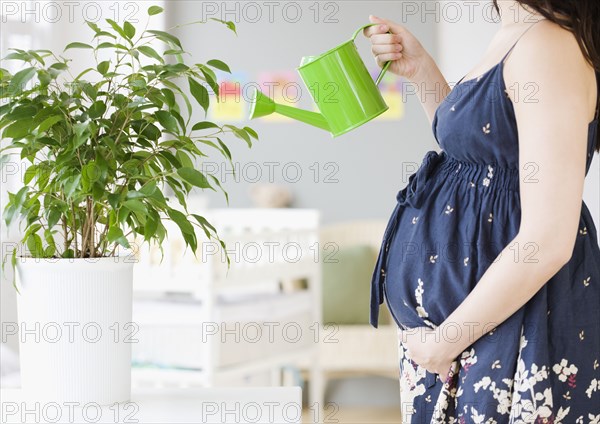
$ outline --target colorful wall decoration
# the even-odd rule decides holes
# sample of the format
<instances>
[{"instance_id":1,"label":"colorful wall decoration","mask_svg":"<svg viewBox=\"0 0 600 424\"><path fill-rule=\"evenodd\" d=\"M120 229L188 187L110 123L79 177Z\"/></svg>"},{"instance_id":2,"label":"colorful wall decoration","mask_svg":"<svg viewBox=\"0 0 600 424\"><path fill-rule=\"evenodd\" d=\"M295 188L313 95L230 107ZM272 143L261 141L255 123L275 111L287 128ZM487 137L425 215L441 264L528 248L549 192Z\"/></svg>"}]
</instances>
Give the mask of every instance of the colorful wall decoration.
<instances>
[{"instance_id":1,"label":"colorful wall decoration","mask_svg":"<svg viewBox=\"0 0 600 424\"><path fill-rule=\"evenodd\" d=\"M217 73L220 90L220 99L219 103L213 94L211 102L214 106L209 111L209 119L217 121L223 121L230 122L243 121L247 119L248 109L248 99L244 98L245 94L244 89L249 80L247 74L242 72L235 72L231 74L223 73Z\"/></svg>"}]
</instances>

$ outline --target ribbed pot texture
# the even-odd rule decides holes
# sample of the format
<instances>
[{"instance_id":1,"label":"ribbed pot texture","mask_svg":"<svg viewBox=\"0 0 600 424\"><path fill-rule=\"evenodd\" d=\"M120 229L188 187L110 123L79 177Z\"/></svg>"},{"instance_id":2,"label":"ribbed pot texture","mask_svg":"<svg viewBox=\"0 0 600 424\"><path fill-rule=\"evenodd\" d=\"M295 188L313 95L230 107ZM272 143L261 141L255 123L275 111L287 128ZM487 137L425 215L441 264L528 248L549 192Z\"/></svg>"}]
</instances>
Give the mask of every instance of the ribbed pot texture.
<instances>
[{"instance_id":1,"label":"ribbed pot texture","mask_svg":"<svg viewBox=\"0 0 600 424\"><path fill-rule=\"evenodd\" d=\"M22 389L28 396L53 402L75 402L83 406L92 403L103 405L129 401L131 390L131 343L135 341L136 326L132 321L132 298L133 262L131 258L76 259L58 259L54 260L19 258L17 263L19 295L18 300L18 311Z\"/></svg>"}]
</instances>

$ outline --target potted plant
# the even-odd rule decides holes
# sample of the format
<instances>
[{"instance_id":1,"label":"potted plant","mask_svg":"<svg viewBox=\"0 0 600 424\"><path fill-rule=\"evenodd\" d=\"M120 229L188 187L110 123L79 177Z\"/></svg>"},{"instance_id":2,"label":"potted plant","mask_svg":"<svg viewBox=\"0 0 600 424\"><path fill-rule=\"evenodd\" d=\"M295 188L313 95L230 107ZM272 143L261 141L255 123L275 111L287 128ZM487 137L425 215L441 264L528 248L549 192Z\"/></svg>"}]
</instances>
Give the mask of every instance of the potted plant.
<instances>
[{"instance_id":1,"label":"potted plant","mask_svg":"<svg viewBox=\"0 0 600 424\"><path fill-rule=\"evenodd\" d=\"M18 159L27 163L22 189L10 194L3 216L7 224L19 221L24 238L9 258L19 277L18 288L22 384L33 396L73 402L107 404L129 400L131 347L135 325L131 324L133 255L129 254L134 239L161 245L167 235L163 220L175 221L187 245L194 253L199 245L198 233L222 243L214 227L204 217L187 211L186 198L194 188L224 191L216 177L196 170L196 165L210 148L231 162L231 154L224 138L232 135L251 145L257 135L251 128L208 122L190 123L195 103L207 112L211 106L210 91L220 96L215 70L231 72L226 64L216 59L192 65L185 62L186 54L179 39L170 32L147 29L140 32L128 21L121 25L108 18L106 28L87 22L93 34L91 43L72 42L64 50L79 49L93 57L96 65L73 76L71 60L46 50L27 51L15 49L4 59L21 61L24 68L13 75L0 68L0 128L3 140L0 150L0 161ZM164 10L154 5L148 9L149 20ZM235 32L235 24L214 19ZM166 197L163 189L170 189L172 196Z\"/></svg>"}]
</instances>

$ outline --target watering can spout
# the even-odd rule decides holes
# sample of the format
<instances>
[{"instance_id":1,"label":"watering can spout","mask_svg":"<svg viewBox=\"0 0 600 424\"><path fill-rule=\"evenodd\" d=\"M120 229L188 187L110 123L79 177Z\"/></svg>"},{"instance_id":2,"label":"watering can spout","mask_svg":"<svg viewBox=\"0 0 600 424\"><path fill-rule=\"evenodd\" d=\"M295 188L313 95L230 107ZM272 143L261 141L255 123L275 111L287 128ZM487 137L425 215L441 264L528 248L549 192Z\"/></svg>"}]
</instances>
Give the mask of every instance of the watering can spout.
<instances>
[{"instance_id":1,"label":"watering can spout","mask_svg":"<svg viewBox=\"0 0 600 424\"><path fill-rule=\"evenodd\" d=\"M254 89L250 96L251 104L250 119L260 118L275 113L300 121L327 131L330 131L330 127L326 119L321 114L284 105L276 103L258 89Z\"/></svg>"}]
</instances>

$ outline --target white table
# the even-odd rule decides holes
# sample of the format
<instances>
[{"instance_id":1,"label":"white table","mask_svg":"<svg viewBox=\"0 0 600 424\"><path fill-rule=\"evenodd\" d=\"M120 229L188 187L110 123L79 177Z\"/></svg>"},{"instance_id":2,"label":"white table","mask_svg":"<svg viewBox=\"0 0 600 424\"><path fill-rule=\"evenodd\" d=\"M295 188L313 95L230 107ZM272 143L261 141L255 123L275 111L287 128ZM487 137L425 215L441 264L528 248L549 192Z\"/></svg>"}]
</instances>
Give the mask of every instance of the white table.
<instances>
[{"instance_id":1,"label":"white table","mask_svg":"<svg viewBox=\"0 0 600 424\"><path fill-rule=\"evenodd\" d=\"M79 424L94 423L184 424L217 423L269 423L274 424L301 423L302 415L302 395L300 387L266 387L234 388L178 389L158 389L134 391L130 402L101 407L94 404L80 405L71 405L60 402L47 401L43 402L29 399L19 390L0 390L1 417L0 423L75 423Z\"/></svg>"}]
</instances>

